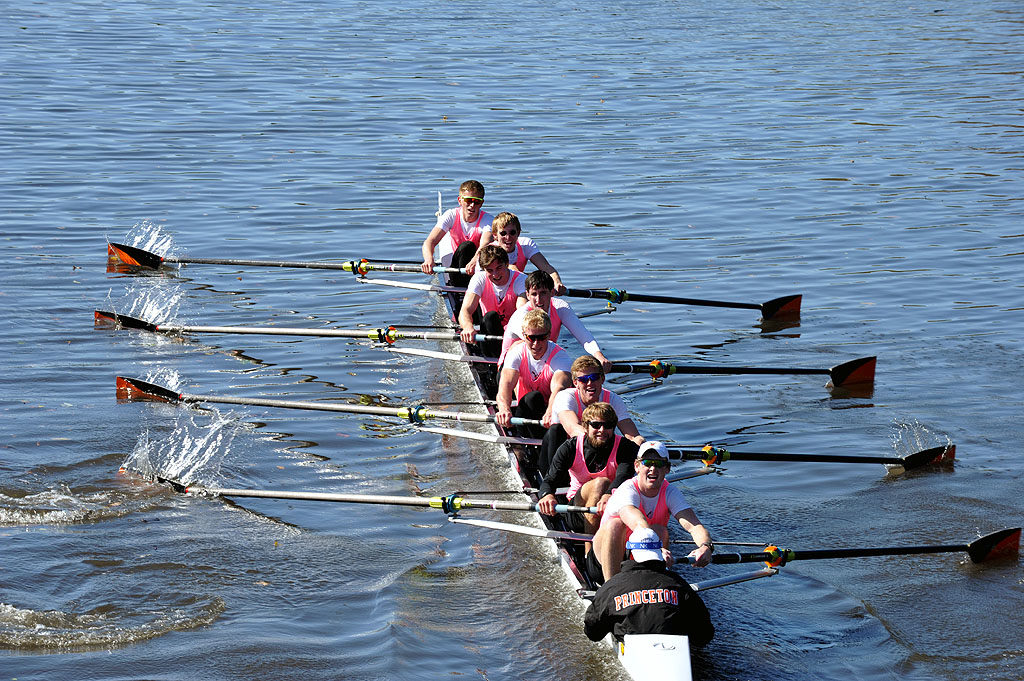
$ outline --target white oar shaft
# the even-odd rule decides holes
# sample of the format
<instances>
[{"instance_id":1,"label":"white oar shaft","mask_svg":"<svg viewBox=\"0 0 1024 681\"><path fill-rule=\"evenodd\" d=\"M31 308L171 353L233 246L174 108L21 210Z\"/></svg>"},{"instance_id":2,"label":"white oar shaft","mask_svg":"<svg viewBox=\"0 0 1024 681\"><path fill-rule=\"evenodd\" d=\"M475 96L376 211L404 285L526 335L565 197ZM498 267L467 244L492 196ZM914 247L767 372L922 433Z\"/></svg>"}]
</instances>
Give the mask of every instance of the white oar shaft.
<instances>
[{"instance_id":1,"label":"white oar shaft","mask_svg":"<svg viewBox=\"0 0 1024 681\"><path fill-rule=\"evenodd\" d=\"M427 498L389 495L368 495L337 493L226 488L185 487L185 493L235 497L298 500L344 503L355 503L440 508L447 512L456 512L462 509L483 509L521 511L537 511L537 503L498 500L470 499L456 496ZM555 512L577 512L596 513L596 507L583 507L558 505Z\"/></svg>"},{"instance_id":2,"label":"white oar shaft","mask_svg":"<svg viewBox=\"0 0 1024 681\"><path fill-rule=\"evenodd\" d=\"M323 337L363 338L382 341L401 339L445 340L454 341L459 340L459 334L455 332L414 332L385 328L378 328L362 330L266 327L187 325L161 324L156 327L160 332L173 333L208 333ZM477 340L501 340L500 336L477 334Z\"/></svg>"}]
</instances>

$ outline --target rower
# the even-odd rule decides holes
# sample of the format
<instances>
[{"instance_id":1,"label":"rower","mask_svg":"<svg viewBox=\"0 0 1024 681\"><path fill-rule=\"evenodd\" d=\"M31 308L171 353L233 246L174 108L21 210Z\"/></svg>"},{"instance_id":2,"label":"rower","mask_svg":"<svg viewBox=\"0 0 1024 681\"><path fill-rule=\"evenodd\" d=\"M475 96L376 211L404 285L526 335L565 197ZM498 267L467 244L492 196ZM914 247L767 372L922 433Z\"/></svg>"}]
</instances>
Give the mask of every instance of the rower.
<instances>
[{"instance_id":1,"label":"rower","mask_svg":"<svg viewBox=\"0 0 1024 681\"><path fill-rule=\"evenodd\" d=\"M496 421L502 427L509 428L514 404L515 416L543 421L543 427L531 426L526 428L523 434L528 437L541 437L545 428L551 425L551 399L570 384L570 363L566 354L559 346L548 340L550 333L550 317L541 310L532 310L524 318L523 327L526 338L510 348L501 367L496 400L497 404ZM492 245L487 248L500 249Z\"/></svg>"},{"instance_id":2,"label":"rower","mask_svg":"<svg viewBox=\"0 0 1024 681\"><path fill-rule=\"evenodd\" d=\"M489 231L494 217L482 210L484 199L484 187L479 181L467 180L460 185L458 201L459 206L442 213L421 246L423 261L420 269L426 274L433 274L435 264L434 251L439 244L442 265L459 268L466 267L473 259L480 245L483 234ZM464 275L454 274L448 279L453 285L464 286L469 278Z\"/></svg>"},{"instance_id":3,"label":"rower","mask_svg":"<svg viewBox=\"0 0 1024 681\"><path fill-rule=\"evenodd\" d=\"M713 638L714 630L707 608L693 588L679 575L667 569L663 556L661 538L651 528L640 528L630 534L626 546L633 559L623 562L621 571L603 584L597 591L584 616L584 632L592 641L601 641L609 632L620 642L628 634L655 634L688 636L690 646L704 646Z\"/></svg>"},{"instance_id":4,"label":"rower","mask_svg":"<svg viewBox=\"0 0 1024 681\"><path fill-rule=\"evenodd\" d=\"M618 429L623 435L638 446L644 443L645 438L640 435L621 397L604 387L605 376L602 364L592 355L580 355L571 365L572 388L559 392L554 401L552 409L554 423L544 434L538 461L540 471L545 471L552 460L557 449L568 439L577 437L585 433L584 409L590 405L599 402L609 403L615 412Z\"/></svg>"},{"instance_id":5,"label":"rower","mask_svg":"<svg viewBox=\"0 0 1024 681\"><path fill-rule=\"evenodd\" d=\"M495 216L491 225L490 233L484 232L480 241L481 248L490 243L494 243L504 248L509 255L510 267L525 273L525 267L528 262L533 264L540 271L548 273L554 282L552 287L558 293L564 293L565 289L559 274L542 253L534 240L528 237L521 236L521 222L515 214L508 212L502 212ZM471 262L466 267L471 274L475 263Z\"/></svg>"},{"instance_id":6,"label":"rower","mask_svg":"<svg viewBox=\"0 0 1024 681\"><path fill-rule=\"evenodd\" d=\"M566 441L558 448L538 490L540 512L547 515L555 515L556 496L555 491L560 487L568 486L566 497L573 506L597 507L598 514L567 514L566 522L572 531L592 534L597 530L599 521L613 490L633 476L633 465L639 446L615 433L617 418L615 409L608 403L599 401L589 405L582 411L583 433ZM591 550L588 541L586 551Z\"/></svg>"},{"instance_id":7,"label":"rower","mask_svg":"<svg viewBox=\"0 0 1024 681\"><path fill-rule=\"evenodd\" d=\"M644 528L654 529L660 537L664 548L668 544L668 521L673 516L691 536L698 547L689 554L695 565L702 567L710 562L714 547L709 533L700 521L680 490L664 480L670 465L668 453L664 443L657 441L646 441L640 448L634 463L635 477L628 483L622 485L615 491L605 507L598 530L593 539L594 548L590 555L599 561L605 582L620 571L626 539L633 530ZM662 553L668 566L672 564L671 552L662 547Z\"/></svg>"},{"instance_id":8,"label":"rower","mask_svg":"<svg viewBox=\"0 0 1024 681\"><path fill-rule=\"evenodd\" d=\"M570 332L583 347L585 351L599 359L605 368L609 368L612 364L603 354L597 341L582 323L569 303L562 298L552 297L556 281L546 272L537 269L525 278L526 304L515 311L506 326L502 346L502 356L515 341L522 339L522 317L529 309L542 309L550 315L552 324L551 339L556 342L563 327Z\"/></svg>"},{"instance_id":9,"label":"rower","mask_svg":"<svg viewBox=\"0 0 1024 681\"><path fill-rule=\"evenodd\" d=\"M459 314L460 335L463 342L470 344L475 342L474 316L480 310L481 334L501 336L510 318L518 307L526 304L525 291L525 275L508 267L508 254L501 248L492 244L481 249L478 257L482 269L471 277Z\"/></svg>"}]
</instances>

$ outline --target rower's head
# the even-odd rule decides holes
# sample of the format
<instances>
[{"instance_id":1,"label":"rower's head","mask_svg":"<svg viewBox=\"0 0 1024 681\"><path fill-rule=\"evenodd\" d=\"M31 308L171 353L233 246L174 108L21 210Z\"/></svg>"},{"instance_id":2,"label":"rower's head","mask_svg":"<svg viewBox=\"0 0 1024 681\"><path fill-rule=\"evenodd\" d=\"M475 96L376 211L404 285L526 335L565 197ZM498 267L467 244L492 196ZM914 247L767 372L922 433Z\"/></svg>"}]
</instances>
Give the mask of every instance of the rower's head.
<instances>
[{"instance_id":1,"label":"rower's head","mask_svg":"<svg viewBox=\"0 0 1024 681\"><path fill-rule=\"evenodd\" d=\"M521 232L521 224L519 218L514 214L510 212L502 212L494 217L491 227L492 234L494 238L494 242L503 247L508 253L514 250Z\"/></svg>"},{"instance_id":2,"label":"rower's head","mask_svg":"<svg viewBox=\"0 0 1024 681\"><path fill-rule=\"evenodd\" d=\"M494 283L498 285L504 285L508 279L509 261L507 252L499 246L493 244L489 244L480 249L478 256L478 262L481 268L485 270L489 279Z\"/></svg>"},{"instance_id":3,"label":"rower's head","mask_svg":"<svg viewBox=\"0 0 1024 681\"><path fill-rule=\"evenodd\" d=\"M653 496L657 494L670 467L669 453L664 443L659 441L646 441L640 447L634 465L639 491L647 496Z\"/></svg>"},{"instance_id":4,"label":"rower's head","mask_svg":"<svg viewBox=\"0 0 1024 681\"><path fill-rule=\"evenodd\" d=\"M662 550L662 542L657 532L650 528L638 528L630 534L625 547L631 552L632 559L637 562L642 562L654 560L664 561Z\"/></svg>"},{"instance_id":5,"label":"rower's head","mask_svg":"<svg viewBox=\"0 0 1024 681\"><path fill-rule=\"evenodd\" d=\"M573 362L571 369L572 380L584 404L589 404L599 398L603 387L605 376L602 364L594 357L590 355L582 355Z\"/></svg>"},{"instance_id":6,"label":"rower's head","mask_svg":"<svg viewBox=\"0 0 1024 681\"><path fill-rule=\"evenodd\" d=\"M480 182L473 180L467 180L460 185L459 194L459 205L461 209L463 219L469 222L475 222L479 216L480 211L484 200L484 187Z\"/></svg>"},{"instance_id":7,"label":"rower's head","mask_svg":"<svg viewBox=\"0 0 1024 681\"><path fill-rule=\"evenodd\" d=\"M535 270L528 275L524 283L528 302L534 309L542 309L546 311L550 311L550 302L554 288L554 282L550 274L541 270Z\"/></svg>"},{"instance_id":8,"label":"rower's head","mask_svg":"<svg viewBox=\"0 0 1024 681\"><path fill-rule=\"evenodd\" d=\"M539 309L534 309L524 313L522 325L523 340L527 345L535 359L539 359L547 350L551 326L550 318L547 313Z\"/></svg>"},{"instance_id":9,"label":"rower's head","mask_svg":"<svg viewBox=\"0 0 1024 681\"><path fill-rule=\"evenodd\" d=\"M618 418L613 407L605 402L595 402L584 409L581 415L581 421L585 428L587 441L593 446L600 447L612 441L614 436Z\"/></svg>"}]
</instances>

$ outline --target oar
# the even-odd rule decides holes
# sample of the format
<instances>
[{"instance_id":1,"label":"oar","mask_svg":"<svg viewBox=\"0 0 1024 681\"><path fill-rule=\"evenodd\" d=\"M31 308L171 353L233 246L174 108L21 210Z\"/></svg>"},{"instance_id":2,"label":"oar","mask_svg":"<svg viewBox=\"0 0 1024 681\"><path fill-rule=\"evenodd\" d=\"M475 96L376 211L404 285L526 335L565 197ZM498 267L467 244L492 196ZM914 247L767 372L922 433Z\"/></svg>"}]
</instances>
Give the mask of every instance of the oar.
<instances>
[{"instance_id":1,"label":"oar","mask_svg":"<svg viewBox=\"0 0 1024 681\"><path fill-rule=\"evenodd\" d=\"M391 416L405 419L412 423L419 423L426 419L433 418L473 422L495 422L495 417L487 414L430 410L420 405L397 407L384 407L364 405L282 400L257 398L242 398L226 396L179 393L163 386L138 379L118 376L116 380L116 395L119 400L133 400L175 403L218 403L291 409L351 413ZM542 425L539 420L512 417L512 425Z\"/></svg>"},{"instance_id":2,"label":"oar","mask_svg":"<svg viewBox=\"0 0 1024 681\"><path fill-rule=\"evenodd\" d=\"M760 310L764 320L772 319L777 320L799 318L802 295L790 295L777 298L761 303L734 302L636 293L629 293L621 289L595 289L568 289L565 295L571 297L603 299L613 303L629 301L731 308Z\"/></svg>"},{"instance_id":3,"label":"oar","mask_svg":"<svg viewBox=\"0 0 1024 681\"><path fill-rule=\"evenodd\" d=\"M763 320L784 321L798 318L802 296L795 295L778 298L759 304L639 294L628 294L622 289L568 289L564 295L572 297L604 299L614 303L619 303L629 300L633 301L750 309L761 310ZM465 292L466 288L424 284L383 279L371 279L362 277L357 280L361 283L439 292Z\"/></svg>"},{"instance_id":4,"label":"oar","mask_svg":"<svg viewBox=\"0 0 1024 681\"><path fill-rule=\"evenodd\" d=\"M732 451L710 445L700 449L674 448L670 445L669 452L672 458L679 458L683 460L698 460L709 466L725 463L730 460L745 461L770 461L848 463L868 463L902 467L906 470L911 470L935 463L954 461L956 446L951 444L933 447L915 452L903 457L862 455L830 454L803 454Z\"/></svg>"},{"instance_id":5,"label":"oar","mask_svg":"<svg viewBox=\"0 0 1024 681\"><path fill-rule=\"evenodd\" d=\"M712 562L718 564L731 564L763 561L771 567L777 567L796 560L809 560L924 554L959 552L966 552L974 564L988 560L1014 557L1019 554L1019 545L1022 528L1008 528L991 533L966 544L850 548L842 549L792 550L769 546L764 552L752 553L717 553L713 555ZM691 562L689 558L683 557L679 562Z\"/></svg>"},{"instance_id":6,"label":"oar","mask_svg":"<svg viewBox=\"0 0 1024 681\"><path fill-rule=\"evenodd\" d=\"M814 374L829 375L833 387L842 387L860 384L871 384L874 380L876 357L865 357L840 364L828 369L818 368L780 367L740 367L705 365L676 365L658 360L647 363L612 363L609 373L648 373L655 379L674 374L692 374L703 375L716 374L729 375L752 374L785 374L789 375Z\"/></svg>"},{"instance_id":7,"label":"oar","mask_svg":"<svg viewBox=\"0 0 1024 681\"><path fill-rule=\"evenodd\" d=\"M117 325L121 327L170 334L201 333L267 335L326 337L363 338L391 344L397 340L412 339L457 341L461 337L455 332L425 332L402 331L393 326L383 328L350 330L338 329L224 326L181 325L149 322L135 317L113 312L95 310L94 315L96 325ZM477 334L476 339L480 341L500 341L503 337L483 334Z\"/></svg>"},{"instance_id":8,"label":"oar","mask_svg":"<svg viewBox=\"0 0 1024 681\"><path fill-rule=\"evenodd\" d=\"M187 486L173 480L157 477L158 481L169 484L179 493L233 497L279 499L329 502L408 506L438 508L449 514L468 509L481 509L523 511L538 511L537 503L498 500L468 499L453 494L445 497L424 497L381 495L370 495L335 493L249 489L218 488L197 486ZM597 507L583 507L560 504L554 509L559 513L577 512L586 513L597 513Z\"/></svg>"},{"instance_id":9,"label":"oar","mask_svg":"<svg viewBox=\"0 0 1024 681\"><path fill-rule=\"evenodd\" d=\"M120 268L140 268L157 269L166 264L209 264L260 267L300 268L334 270L363 274L371 270L386 270L400 272L420 272L419 261L394 261L389 263L384 261L363 259L338 263L330 262L278 260L253 260L249 259L164 257L137 247L116 243L108 243L108 271L116 270ZM463 269L454 268L434 267L436 272L465 273Z\"/></svg>"}]
</instances>

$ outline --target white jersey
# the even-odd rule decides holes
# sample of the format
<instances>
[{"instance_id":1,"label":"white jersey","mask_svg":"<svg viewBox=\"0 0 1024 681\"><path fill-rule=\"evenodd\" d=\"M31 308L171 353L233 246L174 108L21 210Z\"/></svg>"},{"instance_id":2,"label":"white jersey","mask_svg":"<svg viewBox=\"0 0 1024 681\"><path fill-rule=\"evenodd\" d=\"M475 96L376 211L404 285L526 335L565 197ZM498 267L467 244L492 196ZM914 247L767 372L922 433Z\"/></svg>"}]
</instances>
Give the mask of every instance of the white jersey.
<instances>
[{"instance_id":1,"label":"white jersey","mask_svg":"<svg viewBox=\"0 0 1024 681\"><path fill-rule=\"evenodd\" d=\"M571 411L579 416L583 408L577 388L561 390L555 397L552 409L553 423L561 423L558 416L560 412L567 410ZM607 390L607 401L615 412L619 422L631 418L625 403L622 398L610 390Z\"/></svg>"},{"instance_id":2,"label":"white jersey","mask_svg":"<svg viewBox=\"0 0 1024 681\"><path fill-rule=\"evenodd\" d=\"M620 510L626 506L633 506L642 510L649 517L655 510L659 496L647 497L639 493L634 484L630 481L622 484L614 490L605 508L604 517L618 516ZM681 490L677 487L667 482L662 482L666 488L666 502L670 516L675 517L679 512L692 508L686 500Z\"/></svg>"},{"instance_id":3,"label":"white jersey","mask_svg":"<svg viewBox=\"0 0 1024 681\"><path fill-rule=\"evenodd\" d=\"M538 377L541 373L550 356L551 358L550 366L552 373L559 371L571 372L571 362L564 351L558 352L562 349L554 343L549 342L547 349L541 359L534 359L531 352L508 352L501 368L513 369L522 373L523 369L521 363L525 354L529 364L528 370L533 377ZM521 348L522 344L516 347Z\"/></svg>"}]
</instances>

